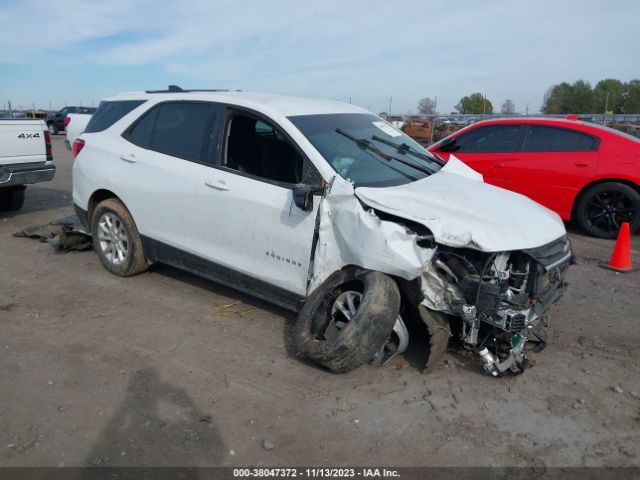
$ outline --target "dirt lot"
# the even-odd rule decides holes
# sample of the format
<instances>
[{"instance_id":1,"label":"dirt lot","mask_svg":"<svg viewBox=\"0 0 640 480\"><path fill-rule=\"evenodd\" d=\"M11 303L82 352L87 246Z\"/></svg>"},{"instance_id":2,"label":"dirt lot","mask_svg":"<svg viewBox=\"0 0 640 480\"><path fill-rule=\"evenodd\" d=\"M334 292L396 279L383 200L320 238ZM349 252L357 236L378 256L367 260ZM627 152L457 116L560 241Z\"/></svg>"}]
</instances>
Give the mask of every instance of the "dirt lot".
<instances>
[{"instance_id":1,"label":"dirt lot","mask_svg":"<svg viewBox=\"0 0 640 480\"><path fill-rule=\"evenodd\" d=\"M293 320L289 313L199 278L160 265L146 273L126 280L106 273L93 252L58 254L47 244L11 236L22 226L56 220L71 213L71 159L59 136L53 140L58 172L53 182L29 187L23 211L0 216L0 465L357 465L640 465L640 272L620 275L597 266L609 256L613 243L571 234L579 263L570 270L570 286L564 299L554 306L550 333L552 342L524 375L509 379L489 379L471 360L449 353L436 373L424 375L406 358L380 369L365 367L345 375L331 375L289 357L286 348L287 330ZM633 239L635 262L640 262L638 236Z\"/></svg>"}]
</instances>

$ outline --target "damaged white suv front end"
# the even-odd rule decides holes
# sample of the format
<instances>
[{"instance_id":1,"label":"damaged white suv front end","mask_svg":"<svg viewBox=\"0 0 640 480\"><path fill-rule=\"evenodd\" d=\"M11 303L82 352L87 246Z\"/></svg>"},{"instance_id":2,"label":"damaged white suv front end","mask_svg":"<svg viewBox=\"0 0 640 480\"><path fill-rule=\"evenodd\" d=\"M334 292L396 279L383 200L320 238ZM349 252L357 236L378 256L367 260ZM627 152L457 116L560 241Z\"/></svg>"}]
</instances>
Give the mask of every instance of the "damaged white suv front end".
<instances>
[{"instance_id":1,"label":"damaged white suv front end","mask_svg":"<svg viewBox=\"0 0 640 480\"><path fill-rule=\"evenodd\" d=\"M339 130L340 136L345 136L370 156L399 158L434 170L423 177L389 186L381 185L365 186L350 178L348 155L330 161L339 173L322 197L319 211L318 240L314 255L309 291L328 289L321 284L335 272L350 267L385 273L395 279L401 292L402 299L393 330L384 348L373 357L378 361L401 353L408 343L406 319L415 315L427 325L430 344L429 368L449 346L458 346L476 353L485 371L493 376L523 371L526 365L525 344L531 340L544 343L546 339L542 326L550 308L566 288L565 275L573 257L564 226L558 215L523 196L484 183L482 176L453 157L446 165L433 167L416 144L408 145L406 136L389 132L391 138L372 135L375 145L363 140L362 136ZM349 324L349 315L340 322L334 320L331 325ZM302 342L300 350L308 349L309 343ZM315 146L321 151L323 145L316 142Z\"/></svg>"}]
</instances>

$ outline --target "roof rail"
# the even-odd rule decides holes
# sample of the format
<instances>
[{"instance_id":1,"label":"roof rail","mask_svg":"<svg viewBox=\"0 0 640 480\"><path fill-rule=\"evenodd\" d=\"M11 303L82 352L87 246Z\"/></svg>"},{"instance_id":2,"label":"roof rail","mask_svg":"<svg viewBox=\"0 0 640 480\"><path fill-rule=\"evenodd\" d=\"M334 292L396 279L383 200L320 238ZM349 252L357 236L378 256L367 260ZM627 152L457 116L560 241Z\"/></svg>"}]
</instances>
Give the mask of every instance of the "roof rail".
<instances>
[{"instance_id":1,"label":"roof rail","mask_svg":"<svg viewBox=\"0 0 640 480\"><path fill-rule=\"evenodd\" d=\"M171 93L192 92L229 92L229 89L191 89L185 90L180 87L176 85L169 85L167 90L148 90L144 93L152 94L157 93ZM239 92L242 90L234 90Z\"/></svg>"}]
</instances>

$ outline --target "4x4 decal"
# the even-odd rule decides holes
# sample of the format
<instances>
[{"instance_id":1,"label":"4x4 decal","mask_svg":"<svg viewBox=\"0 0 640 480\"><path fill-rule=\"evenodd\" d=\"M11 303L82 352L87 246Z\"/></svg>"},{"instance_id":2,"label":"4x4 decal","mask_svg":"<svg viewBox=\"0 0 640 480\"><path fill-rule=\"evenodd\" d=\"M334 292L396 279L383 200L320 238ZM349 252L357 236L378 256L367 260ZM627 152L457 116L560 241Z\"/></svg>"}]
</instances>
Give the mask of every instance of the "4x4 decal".
<instances>
[{"instance_id":1,"label":"4x4 decal","mask_svg":"<svg viewBox=\"0 0 640 480\"><path fill-rule=\"evenodd\" d=\"M20 133L17 138L25 138L23 139L30 138L39 138L41 134L37 133Z\"/></svg>"}]
</instances>

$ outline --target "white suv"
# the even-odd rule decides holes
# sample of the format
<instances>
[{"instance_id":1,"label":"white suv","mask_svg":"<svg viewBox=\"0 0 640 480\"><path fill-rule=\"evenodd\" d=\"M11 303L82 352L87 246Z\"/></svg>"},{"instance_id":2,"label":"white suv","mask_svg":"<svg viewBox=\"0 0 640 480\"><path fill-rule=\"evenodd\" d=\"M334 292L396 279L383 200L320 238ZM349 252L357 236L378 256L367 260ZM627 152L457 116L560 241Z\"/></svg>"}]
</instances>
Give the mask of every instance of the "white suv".
<instances>
[{"instance_id":1,"label":"white suv","mask_svg":"<svg viewBox=\"0 0 640 480\"><path fill-rule=\"evenodd\" d=\"M92 233L95 250L108 271L125 277L144 271L151 262L163 262L206 277L298 312L292 335L294 354L337 372L351 370L370 360L382 362L406 349L411 329L430 341L429 366L445 348L451 336L462 347L476 351L485 370L492 375L522 371L525 362L524 345L529 340L545 340L538 323L565 288L564 276L572 256L563 223L556 214L520 195L485 184L479 174L453 158L446 165L400 131L366 110L342 103L264 94L222 91L186 91L172 85L168 90L121 94L102 102L81 137L74 143L73 198L78 217Z\"/></svg>"}]
</instances>

